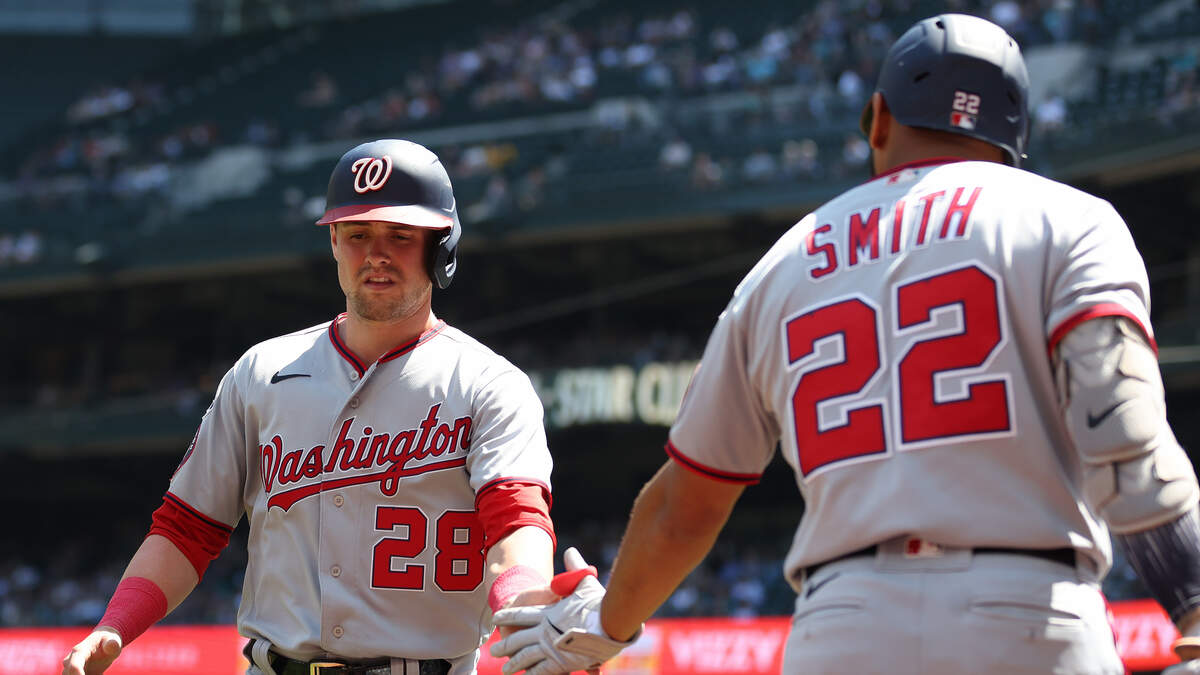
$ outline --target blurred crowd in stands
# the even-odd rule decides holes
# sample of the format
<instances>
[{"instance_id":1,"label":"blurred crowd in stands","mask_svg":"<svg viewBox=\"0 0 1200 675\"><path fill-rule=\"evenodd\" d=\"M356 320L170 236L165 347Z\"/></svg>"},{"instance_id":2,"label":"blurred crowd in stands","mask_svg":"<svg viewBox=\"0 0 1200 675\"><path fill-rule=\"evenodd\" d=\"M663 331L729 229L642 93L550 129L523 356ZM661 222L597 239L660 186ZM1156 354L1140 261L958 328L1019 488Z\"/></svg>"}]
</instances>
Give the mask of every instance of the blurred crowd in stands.
<instances>
[{"instance_id":1,"label":"blurred crowd in stands","mask_svg":"<svg viewBox=\"0 0 1200 675\"><path fill-rule=\"evenodd\" d=\"M198 420L211 401L222 376L249 344L235 346L232 352L208 360L162 338L154 343L143 342L128 346L127 355L112 355L108 361L100 362L92 354L105 350L98 344L79 349L55 344L31 346L26 356L31 365L28 375L0 384L0 411L28 410L38 412L79 408L86 409L113 402L143 400L157 408L165 404L187 420ZM528 337L525 331L513 331L485 342L527 372L548 372L560 368L598 367L618 364L631 366L636 370L651 362L672 363L697 360L703 347L701 336L655 331L648 333L630 330L626 335L612 328L604 331L584 330L572 335L560 332L555 340L546 343ZM331 318L339 308L329 307ZM287 330L299 329L305 326L291 326Z\"/></svg>"},{"instance_id":2,"label":"blurred crowd in stands","mask_svg":"<svg viewBox=\"0 0 1200 675\"><path fill-rule=\"evenodd\" d=\"M42 253L42 236L39 229L31 227L17 232L0 232L0 269L11 266L22 266L34 264L40 260Z\"/></svg>"},{"instance_id":3,"label":"blurred crowd in stands","mask_svg":"<svg viewBox=\"0 0 1200 675\"><path fill-rule=\"evenodd\" d=\"M744 618L763 616L786 616L792 614L795 594L782 574L783 559L792 536L791 531L781 531L750 537L733 527L727 527L710 554L685 580L655 615L660 618L673 617L726 616ZM558 524L560 547L576 546L590 563L597 566L601 581L607 583L619 546L625 522L610 521L603 523L589 523L576 531L570 523Z\"/></svg>"},{"instance_id":4,"label":"blurred crowd in stands","mask_svg":"<svg viewBox=\"0 0 1200 675\"><path fill-rule=\"evenodd\" d=\"M113 530L101 537L81 531L73 532L57 549L48 548L40 552L40 557L9 557L0 559L0 627L11 627L96 625L130 557L145 533L146 519L110 521L105 526ZM212 563L200 585L166 622L180 624L232 624L235 620L246 559L245 536L235 536L217 560ZM129 545L127 550L117 552L113 541ZM98 556L98 551L113 552L107 557Z\"/></svg>"},{"instance_id":5,"label":"blurred crowd in stands","mask_svg":"<svg viewBox=\"0 0 1200 675\"><path fill-rule=\"evenodd\" d=\"M131 520L115 540L126 542L130 548L109 558L96 558L94 543L80 533L40 559L11 556L0 560L0 627L57 626L93 626L101 615L141 534L133 536L136 528ZM659 611L657 617L730 616L734 617L787 616L792 613L794 594L782 575L782 562L792 532L775 532L767 536L739 538L729 527L710 555L692 572ZM247 556L243 526L233 537L230 544L210 566L199 586L164 622L176 624L232 624L235 620ZM557 523L559 547L577 546L590 564L597 565L602 582L608 579L625 523L612 521L575 527L573 523ZM1109 601L1149 597L1127 561L1118 553L1113 568L1102 586ZM115 549L111 544L98 550Z\"/></svg>"},{"instance_id":6,"label":"blurred crowd in stands","mask_svg":"<svg viewBox=\"0 0 1200 675\"><path fill-rule=\"evenodd\" d=\"M293 125L276 109L192 119L187 105L168 106L180 91L142 76L120 84L97 84L65 110L57 139L29 152L9 174L19 194L39 214L100 202L149 203L162 200L177 166L234 143L276 149L307 142L357 139L467 122L481 122L587 109L601 99L609 103L595 108L594 133L570 135L569 141L550 145L525 138L438 146L460 186L460 201L470 222L533 211L569 186L576 191L592 183L594 172L657 168L690 190L709 191L739 186L841 178L860 174L869 151L862 137L851 131L876 75L877 65L900 29L914 18L909 0L870 0L796 5L781 15L777 8L756 20L732 16L717 3L701 1L667 10L618 3L610 8L569 11L571 4L508 24L480 28L474 37L432 46L427 68L398 73L395 83L366 98L349 96L340 84L358 65L336 61L312 73L303 90L280 93L295 107L319 113ZM1059 2L1003 0L954 0L945 9L984 15L1005 26L1025 47L1068 42L1099 44L1113 35L1124 16L1106 16L1098 0ZM1195 107L1196 49L1192 46L1170 60L1164 72L1162 117L1170 120ZM1061 96L1051 95L1035 107L1035 131L1049 135L1068 127L1072 109ZM282 216L320 198L323 184L288 185L272 197ZM762 96L762 102L731 110L729 105L689 106L697 100L739 94ZM168 114L169 131L143 135L134 122ZM236 86L271 86L251 78ZM217 91L206 95L236 99L236 93ZM609 167L590 158L614 155ZM769 101L781 89L793 95ZM188 100L204 96L188 87Z\"/></svg>"},{"instance_id":7,"label":"blurred crowd in stands","mask_svg":"<svg viewBox=\"0 0 1200 675\"><path fill-rule=\"evenodd\" d=\"M1166 61L1164 80L1163 85L1164 93L1159 119L1165 124L1174 126L1182 115L1191 113L1200 107L1200 92L1197 88L1197 78L1200 72L1200 48L1193 47L1179 51L1171 58Z\"/></svg>"}]
</instances>

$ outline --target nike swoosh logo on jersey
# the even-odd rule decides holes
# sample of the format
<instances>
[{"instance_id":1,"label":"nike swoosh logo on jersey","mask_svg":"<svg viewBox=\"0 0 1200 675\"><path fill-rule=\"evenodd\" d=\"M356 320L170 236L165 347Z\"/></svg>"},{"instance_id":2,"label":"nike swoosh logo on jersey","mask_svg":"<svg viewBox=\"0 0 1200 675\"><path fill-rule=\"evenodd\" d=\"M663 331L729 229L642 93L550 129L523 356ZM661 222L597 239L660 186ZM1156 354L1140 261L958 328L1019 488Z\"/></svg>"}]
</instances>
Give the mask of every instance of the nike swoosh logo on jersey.
<instances>
[{"instance_id":1,"label":"nike swoosh logo on jersey","mask_svg":"<svg viewBox=\"0 0 1200 675\"><path fill-rule=\"evenodd\" d=\"M287 379L302 377L312 377L308 374L298 373L282 375L278 371L270 378L270 383L274 384Z\"/></svg>"},{"instance_id":2,"label":"nike swoosh logo on jersey","mask_svg":"<svg viewBox=\"0 0 1200 675\"><path fill-rule=\"evenodd\" d=\"M1094 415L1089 411L1087 414L1087 424L1089 429L1093 429L1097 427L1122 404L1119 402L1102 411L1099 415Z\"/></svg>"},{"instance_id":3,"label":"nike swoosh logo on jersey","mask_svg":"<svg viewBox=\"0 0 1200 675\"><path fill-rule=\"evenodd\" d=\"M809 584L805 591L805 599L810 598L813 594L827 583L840 576L841 572L834 572L829 576L817 583Z\"/></svg>"},{"instance_id":4,"label":"nike swoosh logo on jersey","mask_svg":"<svg viewBox=\"0 0 1200 675\"><path fill-rule=\"evenodd\" d=\"M1010 116L1006 116L1006 120L1010 123L1016 124L1020 119L1020 116L1018 115L1014 115Z\"/></svg>"}]
</instances>

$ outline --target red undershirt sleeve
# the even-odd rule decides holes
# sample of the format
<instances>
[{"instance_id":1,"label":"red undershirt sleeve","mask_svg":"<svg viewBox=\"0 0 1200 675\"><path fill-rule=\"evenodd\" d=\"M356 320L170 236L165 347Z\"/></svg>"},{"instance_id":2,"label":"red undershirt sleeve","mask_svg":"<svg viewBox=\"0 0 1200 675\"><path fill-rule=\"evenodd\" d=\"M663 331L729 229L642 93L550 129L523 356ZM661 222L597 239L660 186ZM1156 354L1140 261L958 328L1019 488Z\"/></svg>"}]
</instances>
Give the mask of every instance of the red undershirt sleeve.
<instances>
[{"instance_id":1,"label":"red undershirt sleeve","mask_svg":"<svg viewBox=\"0 0 1200 675\"><path fill-rule=\"evenodd\" d=\"M153 513L152 522L148 535L156 534L165 537L175 545L188 559L196 570L198 577L202 578L208 566L228 543L233 528L205 516L168 491L164 496L163 505Z\"/></svg>"},{"instance_id":2,"label":"red undershirt sleeve","mask_svg":"<svg viewBox=\"0 0 1200 675\"><path fill-rule=\"evenodd\" d=\"M532 526L544 530L551 538L552 546L556 548L556 539L552 522L549 513L552 498L546 486L539 483L525 482L516 479L509 481L498 481L485 486L476 496L476 511L485 535L485 555L493 545L521 527Z\"/></svg>"}]
</instances>

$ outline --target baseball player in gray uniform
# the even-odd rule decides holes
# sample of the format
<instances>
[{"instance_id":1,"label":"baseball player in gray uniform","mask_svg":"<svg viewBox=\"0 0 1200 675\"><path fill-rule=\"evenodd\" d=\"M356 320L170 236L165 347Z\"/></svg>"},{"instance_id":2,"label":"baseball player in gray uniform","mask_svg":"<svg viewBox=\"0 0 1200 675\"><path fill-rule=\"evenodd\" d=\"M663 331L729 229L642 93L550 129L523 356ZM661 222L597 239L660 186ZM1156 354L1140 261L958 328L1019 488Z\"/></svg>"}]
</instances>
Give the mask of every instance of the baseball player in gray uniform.
<instances>
[{"instance_id":1,"label":"baseball player in gray uniform","mask_svg":"<svg viewBox=\"0 0 1200 675\"><path fill-rule=\"evenodd\" d=\"M132 559L99 626L64 659L64 675L103 672L125 645L185 599L244 514L249 520L249 557L238 619L252 675L473 674L481 642L492 630L492 611L513 602L523 589L545 585L552 572L553 528L549 517L551 460L545 440L542 408L528 378L502 357L436 317L431 308L432 285L445 288L453 279L461 230L449 177L435 155L420 145L400 140L381 140L357 146L342 157L330 177L326 213L317 224L327 226L347 310L332 321L258 344L243 355L226 374L154 517L150 533Z\"/></svg>"},{"instance_id":2,"label":"baseball player in gray uniform","mask_svg":"<svg viewBox=\"0 0 1200 675\"><path fill-rule=\"evenodd\" d=\"M861 124L873 150L872 180L824 204L786 233L745 278L717 322L668 438L669 460L638 497L606 591L590 577L555 606L510 608L496 616L499 624L529 627L495 644L493 654L510 656L504 672L558 673L603 661L619 651L708 551L745 485L756 482L778 447L795 474L806 508L783 569L798 594L783 672L922 674L1001 673L1123 674L1098 583L1111 563L1110 532L1185 636L1200 635L1200 526L1196 474L1168 426L1149 315L1146 272L1126 226L1108 202L1019 169L1027 137L1027 72L1016 43L997 25L966 15L943 15L918 22L890 50ZM1196 659L1187 636L1176 645L1181 657ZM1200 672L1194 659L1176 672Z\"/></svg>"}]
</instances>

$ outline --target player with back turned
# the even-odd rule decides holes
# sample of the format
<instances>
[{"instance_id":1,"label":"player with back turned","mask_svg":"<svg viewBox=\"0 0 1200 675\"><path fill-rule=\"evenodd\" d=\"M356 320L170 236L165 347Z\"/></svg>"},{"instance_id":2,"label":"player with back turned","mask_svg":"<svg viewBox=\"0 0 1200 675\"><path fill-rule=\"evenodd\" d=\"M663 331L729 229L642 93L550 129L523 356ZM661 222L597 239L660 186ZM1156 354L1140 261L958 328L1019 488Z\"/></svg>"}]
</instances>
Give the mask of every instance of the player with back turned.
<instances>
[{"instance_id":1,"label":"player with back turned","mask_svg":"<svg viewBox=\"0 0 1200 675\"><path fill-rule=\"evenodd\" d=\"M1173 672L1200 672L1194 645L1200 635L1200 524L1196 475L1167 422L1149 315L1147 276L1127 227L1108 202L1020 169L1028 131L1026 68L1016 44L1002 29L980 18L949 14L917 22L890 50L861 124L872 149L872 180L827 202L785 234L739 285L716 325L669 435L668 461L638 496L606 591L591 577L554 606L509 608L497 614L498 624L528 627L494 645L493 654L510 656L504 672L557 673L601 662L618 652L709 550L744 487L757 481L778 446L793 470L806 508L783 569L798 595L782 668L785 673L955 674L960 673L1123 674L1098 583L1111 565L1110 533L1185 637L1175 649L1187 662Z\"/></svg>"},{"instance_id":2,"label":"player with back turned","mask_svg":"<svg viewBox=\"0 0 1200 675\"><path fill-rule=\"evenodd\" d=\"M252 675L465 675L475 672L479 645L492 629L492 611L519 600L523 589L543 586L552 571L554 536L549 514L551 461L544 434L542 407L527 377L503 358L433 315L431 286L448 287L456 271L460 225L449 178L435 155L420 145L400 140L380 140L355 147L343 156L331 174L324 218L347 307L335 320L255 345L226 374L153 520L150 532L132 559L98 627L65 657L63 675L102 673L128 643L181 602L194 587L243 515L249 520L249 556L238 619Z\"/></svg>"}]
</instances>

